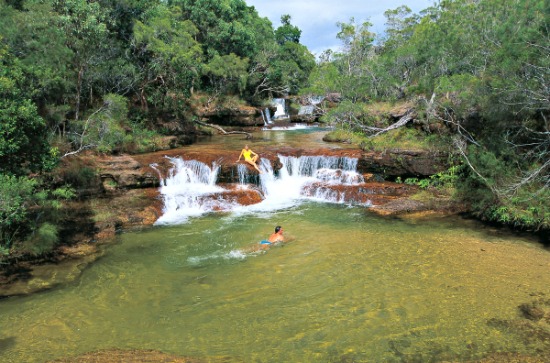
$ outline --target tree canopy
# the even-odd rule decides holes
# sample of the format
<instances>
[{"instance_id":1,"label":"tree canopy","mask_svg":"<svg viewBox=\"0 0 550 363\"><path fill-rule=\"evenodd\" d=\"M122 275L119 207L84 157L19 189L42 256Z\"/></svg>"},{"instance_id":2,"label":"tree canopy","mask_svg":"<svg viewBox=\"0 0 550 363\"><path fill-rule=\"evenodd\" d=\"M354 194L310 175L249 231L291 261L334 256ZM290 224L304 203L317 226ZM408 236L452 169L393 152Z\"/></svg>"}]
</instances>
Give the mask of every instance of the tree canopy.
<instances>
[{"instance_id":1,"label":"tree canopy","mask_svg":"<svg viewBox=\"0 0 550 363\"><path fill-rule=\"evenodd\" d=\"M425 130L433 122L443 123L447 135L453 136L455 149L468 167L464 170L465 199L473 204L474 209L485 218L540 228L550 228L550 209L539 202L540 198L548 200L550 181L550 46L549 25L550 5L544 0L501 1L497 0L445 0L423 11L419 16L405 6L386 11L386 30L384 36L375 39L368 31L370 24L340 23L338 37L342 44L341 51L325 53L310 79L311 87L303 92L339 92L343 98L341 106L327 115L325 119L358 131L373 130L372 119L365 111L364 104L377 101L414 100L424 116Z\"/></svg>"}]
</instances>

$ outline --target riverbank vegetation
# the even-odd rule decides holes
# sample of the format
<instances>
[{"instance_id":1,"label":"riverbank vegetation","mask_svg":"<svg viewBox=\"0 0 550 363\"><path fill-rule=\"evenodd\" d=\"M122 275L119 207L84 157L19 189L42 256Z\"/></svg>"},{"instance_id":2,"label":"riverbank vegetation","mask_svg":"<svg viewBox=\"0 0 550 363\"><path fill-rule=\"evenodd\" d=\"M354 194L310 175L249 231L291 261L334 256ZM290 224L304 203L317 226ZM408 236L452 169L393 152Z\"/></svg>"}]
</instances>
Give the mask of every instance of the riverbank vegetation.
<instances>
[{"instance_id":1,"label":"riverbank vegetation","mask_svg":"<svg viewBox=\"0 0 550 363\"><path fill-rule=\"evenodd\" d=\"M343 101L324 115L324 121L338 125L340 135L328 136L345 140L358 139L367 149L378 149L387 141L390 145L401 144L402 148L447 146L455 156L454 163L460 166L459 177L453 180L457 198L470 204L473 213L483 219L535 230L550 228L550 92L550 45L549 22L550 8L547 1L529 0L506 2L495 0L452 0L442 2L415 15L406 5L386 12L386 35L379 37L370 31L370 22L356 23L353 18L347 23L339 23L338 37L342 45L341 52L326 51L322 54L317 68L312 72L310 88L303 91L315 94L338 93ZM389 123L390 118L375 117L378 102L414 103L410 108L415 114ZM424 134L411 146L411 133ZM383 133L386 140L379 140Z\"/></svg>"}]
</instances>

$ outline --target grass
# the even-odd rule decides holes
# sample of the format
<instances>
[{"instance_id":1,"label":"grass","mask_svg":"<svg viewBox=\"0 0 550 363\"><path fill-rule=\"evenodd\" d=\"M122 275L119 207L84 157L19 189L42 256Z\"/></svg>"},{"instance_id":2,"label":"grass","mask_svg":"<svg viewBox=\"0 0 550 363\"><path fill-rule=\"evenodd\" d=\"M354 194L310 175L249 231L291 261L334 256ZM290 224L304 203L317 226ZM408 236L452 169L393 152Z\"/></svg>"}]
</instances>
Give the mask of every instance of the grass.
<instances>
[{"instance_id":1,"label":"grass","mask_svg":"<svg viewBox=\"0 0 550 363\"><path fill-rule=\"evenodd\" d=\"M413 128L403 127L398 129L390 131L375 137L370 137L364 134L342 129L337 129L328 133L323 139L329 142L344 142L354 144L359 146L366 151L374 151L383 152L390 149L396 149L422 151L447 150L450 143L446 137L434 134L428 135L421 131Z\"/></svg>"}]
</instances>

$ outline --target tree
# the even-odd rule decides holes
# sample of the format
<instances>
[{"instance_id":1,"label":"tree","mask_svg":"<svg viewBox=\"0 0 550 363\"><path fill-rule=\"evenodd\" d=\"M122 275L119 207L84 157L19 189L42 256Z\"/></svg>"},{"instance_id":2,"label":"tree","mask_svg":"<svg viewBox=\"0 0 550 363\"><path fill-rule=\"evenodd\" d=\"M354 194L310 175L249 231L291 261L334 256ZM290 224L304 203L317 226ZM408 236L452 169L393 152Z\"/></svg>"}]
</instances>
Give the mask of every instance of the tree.
<instances>
[{"instance_id":1,"label":"tree","mask_svg":"<svg viewBox=\"0 0 550 363\"><path fill-rule=\"evenodd\" d=\"M254 28L258 16L253 7L248 7L244 0L173 0L168 2L171 5L178 5L181 9L183 19L191 21L198 29L196 40L203 45L203 50L206 57L211 58L217 55L228 55L232 53L242 58L252 58L259 50L258 45L260 40L256 38L256 32Z\"/></svg>"},{"instance_id":2,"label":"tree","mask_svg":"<svg viewBox=\"0 0 550 363\"><path fill-rule=\"evenodd\" d=\"M210 83L214 88L216 94L238 92L241 94L246 86L247 78L248 59L242 59L234 54L221 56L217 55L207 64L203 68L203 74L210 78Z\"/></svg>"},{"instance_id":3,"label":"tree","mask_svg":"<svg viewBox=\"0 0 550 363\"><path fill-rule=\"evenodd\" d=\"M78 120L80 116L82 97L83 94L87 94L83 88L89 68L102 61L101 52L103 46L109 43L107 41L109 34L106 23L107 19L107 15L98 2L89 2L85 0L52 0L53 8L59 15L57 26L61 28L65 34L66 46L72 51L71 62L72 69L74 76L75 93L74 98L74 119Z\"/></svg>"},{"instance_id":4,"label":"tree","mask_svg":"<svg viewBox=\"0 0 550 363\"><path fill-rule=\"evenodd\" d=\"M275 30L275 39L279 45L283 45L287 42L299 43L301 35L301 31L298 27L294 26L290 23L291 16L287 14L281 16L281 21L282 25Z\"/></svg>"},{"instance_id":5,"label":"tree","mask_svg":"<svg viewBox=\"0 0 550 363\"><path fill-rule=\"evenodd\" d=\"M44 136L47 134L45 122L38 114L36 106L24 94L25 75L19 61L11 54L7 48L0 45L0 121L0 168L0 173L21 175L34 171L39 171L50 168L54 165L55 157L55 151L51 150L47 140Z\"/></svg>"},{"instance_id":6,"label":"tree","mask_svg":"<svg viewBox=\"0 0 550 363\"><path fill-rule=\"evenodd\" d=\"M180 93L189 94L200 76L200 72L202 52L199 44L195 39L199 31L191 21L182 19L175 7L169 8L161 5L150 11L144 22L136 21L134 32L133 49L141 64L142 79L139 86L139 90L142 107L147 110L149 101L160 108L164 108L168 93L179 95Z\"/></svg>"}]
</instances>

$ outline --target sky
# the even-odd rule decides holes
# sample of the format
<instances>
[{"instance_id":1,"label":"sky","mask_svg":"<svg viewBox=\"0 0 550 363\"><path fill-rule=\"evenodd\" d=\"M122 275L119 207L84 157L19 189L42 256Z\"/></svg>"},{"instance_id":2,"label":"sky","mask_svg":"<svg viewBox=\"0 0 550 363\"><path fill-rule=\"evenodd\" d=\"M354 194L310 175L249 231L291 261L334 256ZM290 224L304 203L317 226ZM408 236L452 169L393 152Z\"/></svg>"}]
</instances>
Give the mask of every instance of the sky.
<instances>
[{"instance_id":1,"label":"sky","mask_svg":"<svg viewBox=\"0 0 550 363\"><path fill-rule=\"evenodd\" d=\"M372 23L371 31L378 34L382 34L385 27L384 11L394 9L402 5L406 5L415 13L434 5L434 0L285 0L281 1L267 0L245 0L248 5L255 7L261 17L266 17L270 19L275 29L281 25L280 20L282 14L289 14L291 18L291 24L297 26L302 32L300 42L306 46L313 53L317 55L327 49L337 50L340 45L336 35L338 31L337 22L348 22L353 17L357 25L367 21Z\"/></svg>"}]
</instances>

